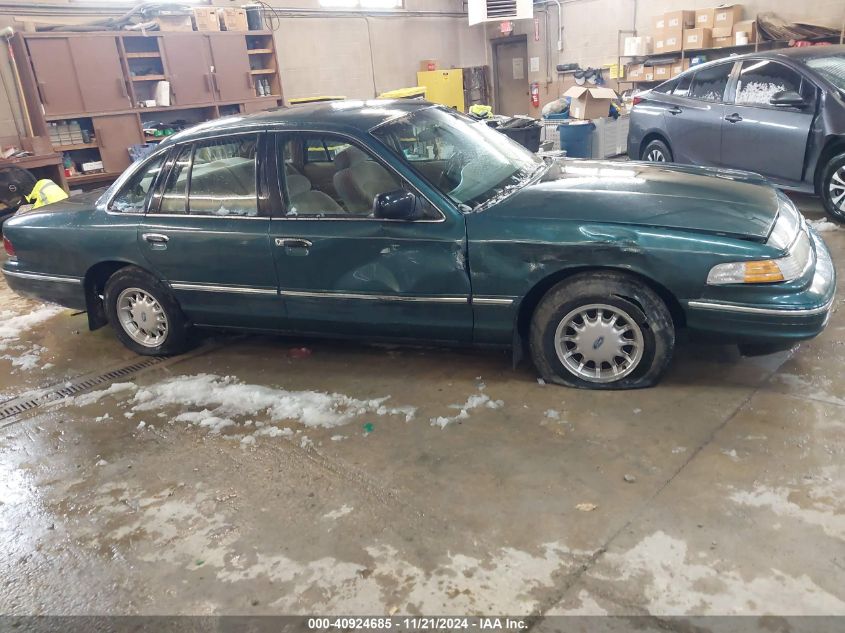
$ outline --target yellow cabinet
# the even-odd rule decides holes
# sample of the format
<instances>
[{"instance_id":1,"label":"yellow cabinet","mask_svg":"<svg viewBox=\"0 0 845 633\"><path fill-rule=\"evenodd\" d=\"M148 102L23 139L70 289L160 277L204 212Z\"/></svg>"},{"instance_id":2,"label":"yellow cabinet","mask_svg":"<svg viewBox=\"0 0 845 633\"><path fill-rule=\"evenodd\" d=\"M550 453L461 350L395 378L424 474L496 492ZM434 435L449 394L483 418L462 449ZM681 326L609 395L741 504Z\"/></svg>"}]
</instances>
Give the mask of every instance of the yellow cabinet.
<instances>
[{"instance_id":1,"label":"yellow cabinet","mask_svg":"<svg viewBox=\"0 0 845 633\"><path fill-rule=\"evenodd\" d=\"M417 85L427 87L426 96L429 101L455 108L463 112L465 108L463 82L463 69L449 69L447 70L421 71L417 73Z\"/></svg>"}]
</instances>

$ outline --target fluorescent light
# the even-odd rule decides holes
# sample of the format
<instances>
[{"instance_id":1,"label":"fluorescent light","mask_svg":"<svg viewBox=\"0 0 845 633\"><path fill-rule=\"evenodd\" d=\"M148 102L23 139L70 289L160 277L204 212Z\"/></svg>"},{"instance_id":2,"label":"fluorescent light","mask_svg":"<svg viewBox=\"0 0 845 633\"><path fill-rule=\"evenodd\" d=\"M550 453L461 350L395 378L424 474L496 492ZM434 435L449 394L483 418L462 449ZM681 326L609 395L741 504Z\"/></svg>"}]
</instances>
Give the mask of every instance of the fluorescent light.
<instances>
[{"instance_id":1,"label":"fluorescent light","mask_svg":"<svg viewBox=\"0 0 845 633\"><path fill-rule=\"evenodd\" d=\"M379 9L388 9L401 8L403 4L403 0L320 0L320 5L324 7L339 8Z\"/></svg>"}]
</instances>

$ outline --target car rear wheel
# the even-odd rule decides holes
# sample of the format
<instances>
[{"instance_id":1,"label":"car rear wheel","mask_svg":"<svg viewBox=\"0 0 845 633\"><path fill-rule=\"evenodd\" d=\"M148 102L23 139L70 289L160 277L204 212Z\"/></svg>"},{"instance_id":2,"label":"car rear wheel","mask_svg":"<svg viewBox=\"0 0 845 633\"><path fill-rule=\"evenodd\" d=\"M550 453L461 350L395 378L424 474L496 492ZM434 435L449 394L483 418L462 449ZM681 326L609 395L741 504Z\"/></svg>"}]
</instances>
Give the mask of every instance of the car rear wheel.
<instances>
[{"instance_id":1,"label":"car rear wheel","mask_svg":"<svg viewBox=\"0 0 845 633\"><path fill-rule=\"evenodd\" d=\"M821 194L827 215L832 219L838 222L845 222L845 153L833 157L826 165L822 173L821 186Z\"/></svg>"},{"instance_id":2,"label":"car rear wheel","mask_svg":"<svg viewBox=\"0 0 845 633\"><path fill-rule=\"evenodd\" d=\"M667 144L660 140L655 139L649 142L643 151L641 159L648 162L673 162L673 156L671 151Z\"/></svg>"},{"instance_id":3,"label":"car rear wheel","mask_svg":"<svg viewBox=\"0 0 845 633\"><path fill-rule=\"evenodd\" d=\"M596 389L627 389L648 387L657 383L669 365L674 347L674 326L668 309L659 296L643 283L628 275L610 272L595 272L576 275L558 284L548 291L533 314L530 335L530 349L536 367L546 381L573 387Z\"/></svg>"},{"instance_id":4,"label":"car rear wheel","mask_svg":"<svg viewBox=\"0 0 845 633\"><path fill-rule=\"evenodd\" d=\"M104 305L109 322L121 343L138 354L158 356L178 354L185 350L188 344L188 324L178 304L163 283L142 269L134 267L126 267L113 274L106 283L104 291Z\"/></svg>"}]
</instances>

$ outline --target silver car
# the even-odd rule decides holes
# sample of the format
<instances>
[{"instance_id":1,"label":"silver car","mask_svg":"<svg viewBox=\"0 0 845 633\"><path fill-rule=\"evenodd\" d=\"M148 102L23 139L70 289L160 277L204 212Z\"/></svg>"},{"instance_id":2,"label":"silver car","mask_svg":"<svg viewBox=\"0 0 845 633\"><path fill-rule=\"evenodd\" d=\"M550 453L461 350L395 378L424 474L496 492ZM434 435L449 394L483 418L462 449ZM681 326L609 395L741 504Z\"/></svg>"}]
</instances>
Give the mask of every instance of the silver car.
<instances>
[{"instance_id":1,"label":"silver car","mask_svg":"<svg viewBox=\"0 0 845 633\"><path fill-rule=\"evenodd\" d=\"M780 188L818 194L822 197L828 216L845 223L845 46L813 46L735 56L698 65L672 79L634 97L628 140L628 154L632 160L661 161L747 170L762 174Z\"/></svg>"}]
</instances>

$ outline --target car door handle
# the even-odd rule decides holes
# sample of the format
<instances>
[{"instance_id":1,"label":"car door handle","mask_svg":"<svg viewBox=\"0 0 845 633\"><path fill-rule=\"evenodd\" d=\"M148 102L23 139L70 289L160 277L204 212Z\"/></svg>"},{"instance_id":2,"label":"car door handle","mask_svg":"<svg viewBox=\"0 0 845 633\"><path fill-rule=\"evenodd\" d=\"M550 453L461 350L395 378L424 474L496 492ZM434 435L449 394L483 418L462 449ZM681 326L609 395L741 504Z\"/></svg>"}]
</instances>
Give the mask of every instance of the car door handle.
<instances>
[{"instance_id":1,"label":"car door handle","mask_svg":"<svg viewBox=\"0 0 845 633\"><path fill-rule=\"evenodd\" d=\"M742 121L743 119L739 114L735 113L725 117L723 119L731 123L736 123Z\"/></svg>"},{"instance_id":2,"label":"car door handle","mask_svg":"<svg viewBox=\"0 0 845 633\"><path fill-rule=\"evenodd\" d=\"M668 112L673 115L681 114L684 110L679 107L675 106L675 107L670 108L669 107Z\"/></svg>"},{"instance_id":3,"label":"car door handle","mask_svg":"<svg viewBox=\"0 0 845 633\"><path fill-rule=\"evenodd\" d=\"M143 233L142 237L150 246L151 250L166 250L169 239L167 235L155 233Z\"/></svg>"},{"instance_id":4,"label":"car door handle","mask_svg":"<svg viewBox=\"0 0 845 633\"><path fill-rule=\"evenodd\" d=\"M167 235L155 233L142 233L142 238L149 243L154 244L165 244L170 241Z\"/></svg>"},{"instance_id":5,"label":"car door handle","mask_svg":"<svg viewBox=\"0 0 845 633\"><path fill-rule=\"evenodd\" d=\"M312 242L306 239L300 238L275 238L275 245L279 247L305 249L312 247Z\"/></svg>"}]
</instances>

